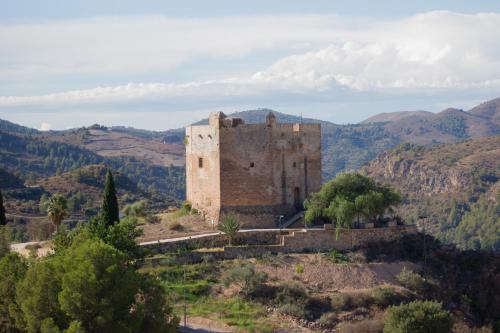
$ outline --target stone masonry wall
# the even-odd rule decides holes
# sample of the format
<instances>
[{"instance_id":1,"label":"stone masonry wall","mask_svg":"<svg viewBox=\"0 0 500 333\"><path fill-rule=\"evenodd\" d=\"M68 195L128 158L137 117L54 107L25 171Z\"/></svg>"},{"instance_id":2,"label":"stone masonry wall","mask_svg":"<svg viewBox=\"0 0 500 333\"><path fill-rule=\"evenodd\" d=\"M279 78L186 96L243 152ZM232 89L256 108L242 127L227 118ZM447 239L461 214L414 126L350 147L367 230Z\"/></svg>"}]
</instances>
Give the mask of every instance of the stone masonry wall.
<instances>
[{"instance_id":1,"label":"stone masonry wall","mask_svg":"<svg viewBox=\"0 0 500 333\"><path fill-rule=\"evenodd\" d=\"M221 234L202 238L184 240L179 242L159 243L150 244L145 246L154 253L166 253L175 252L179 249L189 249L223 247L225 253L213 252L196 252L196 257L205 254L209 254L222 259L261 255L268 252L275 253L297 253L311 251L321 251L334 249L347 250L361 248L371 242L382 241L394 241L406 235L418 233L416 225L379 228L363 229L340 229L337 237L336 230L314 229L277 230L246 232L238 234L234 241L234 246L229 247L226 236Z\"/></svg>"}]
</instances>

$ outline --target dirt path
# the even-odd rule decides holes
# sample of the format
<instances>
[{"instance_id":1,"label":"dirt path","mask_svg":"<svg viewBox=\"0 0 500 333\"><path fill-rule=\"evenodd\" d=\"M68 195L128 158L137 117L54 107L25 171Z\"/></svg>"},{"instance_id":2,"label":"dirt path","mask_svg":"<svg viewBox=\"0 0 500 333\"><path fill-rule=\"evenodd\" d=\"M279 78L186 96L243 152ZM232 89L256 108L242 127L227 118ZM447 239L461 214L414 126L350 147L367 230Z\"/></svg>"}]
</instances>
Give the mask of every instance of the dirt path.
<instances>
[{"instance_id":1,"label":"dirt path","mask_svg":"<svg viewBox=\"0 0 500 333\"><path fill-rule=\"evenodd\" d=\"M231 327L223 323L206 318L198 317L188 317L187 327L184 327L182 322L178 331L182 333L230 333L234 332Z\"/></svg>"}]
</instances>

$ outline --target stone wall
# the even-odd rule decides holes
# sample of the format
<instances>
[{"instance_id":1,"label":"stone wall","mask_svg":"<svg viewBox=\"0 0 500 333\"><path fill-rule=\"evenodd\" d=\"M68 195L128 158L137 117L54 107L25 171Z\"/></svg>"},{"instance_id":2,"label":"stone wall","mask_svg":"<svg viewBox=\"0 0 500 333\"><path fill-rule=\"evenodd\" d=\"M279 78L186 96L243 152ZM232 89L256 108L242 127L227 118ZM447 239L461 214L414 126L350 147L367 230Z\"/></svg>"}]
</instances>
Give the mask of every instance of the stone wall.
<instances>
[{"instance_id":1,"label":"stone wall","mask_svg":"<svg viewBox=\"0 0 500 333\"><path fill-rule=\"evenodd\" d=\"M191 126L186 128L186 199L192 203L193 207L207 214L207 220L214 224L218 218L220 206L220 164L219 137L218 128L211 126Z\"/></svg>"},{"instance_id":2,"label":"stone wall","mask_svg":"<svg viewBox=\"0 0 500 333\"><path fill-rule=\"evenodd\" d=\"M417 232L417 226L396 226L394 227L375 228L363 229L341 229L337 232L335 229L309 229L306 231L295 231L288 235L283 236L283 244L287 251L292 251L296 252L320 250L328 250L334 248L340 250L348 250L362 247L371 242L378 241L391 241L396 240L407 234L413 234Z\"/></svg>"},{"instance_id":3,"label":"stone wall","mask_svg":"<svg viewBox=\"0 0 500 333\"><path fill-rule=\"evenodd\" d=\"M334 249L341 250L350 250L363 247L372 242L381 241L394 241L408 234L414 234L418 232L416 225L409 226L398 226L381 228L359 229L340 229L337 235L337 230L327 229L296 229L244 232L239 233L233 242L234 246L229 247L226 236L222 234L206 237L166 243L155 243L144 246L154 253L172 253L181 249L224 248L224 251L216 252L195 252L194 256L200 257L204 254L210 254L222 259L229 259L241 256L257 256L268 252L273 253L296 253L312 251L322 251Z\"/></svg>"},{"instance_id":4,"label":"stone wall","mask_svg":"<svg viewBox=\"0 0 500 333\"><path fill-rule=\"evenodd\" d=\"M149 250L153 253L171 253L176 252L179 250L190 250L204 248L222 248L228 245L228 238L223 234L218 234L209 236L189 239L173 242L150 242L146 245L141 245L145 248ZM232 243L237 246L252 246L275 245L280 244L281 236L288 234L288 231L271 230L264 232L241 232L237 234Z\"/></svg>"}]
</instances>

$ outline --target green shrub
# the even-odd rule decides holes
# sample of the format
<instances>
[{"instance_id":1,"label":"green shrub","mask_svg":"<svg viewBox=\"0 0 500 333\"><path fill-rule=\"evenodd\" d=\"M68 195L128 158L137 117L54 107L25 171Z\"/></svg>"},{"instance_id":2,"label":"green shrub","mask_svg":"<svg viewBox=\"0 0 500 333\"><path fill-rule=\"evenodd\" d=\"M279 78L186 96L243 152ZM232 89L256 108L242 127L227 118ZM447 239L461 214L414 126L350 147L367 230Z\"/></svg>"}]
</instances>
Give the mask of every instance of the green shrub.
<instances>
[{"instance_id":1,"label":"green shrub","mask_svg":"<svg viewBox=\"0 0 500 333\"><path fill-rule=\"evenodd\" d=\"M430 280L423 277L420 274L407 269L406 270L406 266L396 277L396 278L403 286L420 295L425 296L429 296L435 291L437 286L437 282L431 279Z\"/></svg>"},{"instance_id":2,"label":"green shrub","mask_svg":"<svg viewBox=\"0 0 500 333\"><path fill-rule=\"evenodd\" d=\"M345 263L349 262L349 260L348 256L335 249L332 249L331 251L325 254L325 257L329 260L334 263Z\"/></svg>"},{"instance_id":3,"label":"green shrub","mask_svg":"<svg viewBox=\"0 0 500 333\"><path fill-rule=\"evenodd\" d=\"M188 201L184 201L181 206L181 211L185 214L189 214L191 212L192 208L192 204Z\"/></svg>"},{"instance_id":4,"label":"green shrub","mask_svg":"<svg viewBox=\"0 0 500 333\"><path fill-rule=\"evenodd\" d=\"M447 333L451 332L452 326L452 320L449 312L443 309L442 308L442 304L434 301L416 301L397 306L392 306L388 309L383 333Z\"/></svg>"},{"instance_id":5,"label":"green shrub","mask_svg":"<svg viewBox=\"0 0 500 333\"><path fill-rule=\"evenodd\" d=\"M334 312L326 312L321 315L318 321L320 324L325 326L332 327L336 325L339 321L338 317L337 316Z\"/></svg>"},{"instance_id":6,"label":"green shrub","mask_svg":"<svg viewBox=\"0 0 500 333\"><path fill-rule=\"evenodd\" d=\"M283 305L278 308L278 311L283 314L289 315L296 318L305 319L309 318L309 315L306 309L305 310L305 305L301 303L289 303Z\"/></svg>"},{"instance_id":7,"label":"green shrub","mask_svg":"<svg viewBox=\"0 0 500 333\"><path fill-rule=\"evenodd\" d=\"M280 305L283 305L291 303L304 303L307 301L308 297L306 290L298 283L284 283L278 287L278 292L277 292L275 301Z\"/></svg>"},{"instance_id":8,"label":"green shrub","mask_svg":"<svg viewBox=\"0 0 500 333\"><path fill-rule=\"evenodd\" d=\"M400 298L399 296L393 288L389 287L386 287L380 286L373 289L372 288L371 294L373 301L373 303L383 308L388 307L386 306L392 305L398 302Z\"/></svg>"},{"instance_id":9,"label":"green shrub","mask_svg":"<svg viewBox=\"0 0 500 333\"><path fill-rule=\"evenodd\" d=\"M225 274L222 281L225 286L228 287L232 284L239 286L243 295L247 297L251 297L260 289L267 279L267 275L262 272L256 272L254 265L250 264L246 264L241 266L236 266L228 270Z\"/></svg>"},{"instance_id":10,"label":"green shrub","mask_svg":"<svg viewBox=\"0 0 500 333\"><path fill-rule=\"evenodd\" d=\"M404 267L402 271L396 276L396 279L405 287L413 291L418 291L422 290L425 284L425 279L419 274L410 270L405 267Z\"/></svg>"},{"instance_id":11,"label":"green shrub","mask_svg":"<svg viewBox=\"0 0 500 333\"><path fill-rule=\"evenodd\" d=\"M304 266L303 264L297 263L295 266L295 271L297 274L301 274L304 273Z\"/></svg>"}]
</instances>

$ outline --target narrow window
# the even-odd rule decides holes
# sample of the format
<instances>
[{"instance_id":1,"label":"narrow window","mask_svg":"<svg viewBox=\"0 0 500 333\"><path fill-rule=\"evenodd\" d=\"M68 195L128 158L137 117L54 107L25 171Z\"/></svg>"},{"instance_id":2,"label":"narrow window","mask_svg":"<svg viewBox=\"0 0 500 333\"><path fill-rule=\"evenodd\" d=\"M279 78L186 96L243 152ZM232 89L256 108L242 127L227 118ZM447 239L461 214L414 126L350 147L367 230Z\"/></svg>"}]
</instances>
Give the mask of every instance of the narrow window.
<instances>
[{"instance_id":1,"label":"narrow window","mask_svg":"<svg viewBox=\"0 0 500 333\"><path fill-rule=\"evenodd\" d=\"M251 162L250 164L250 168L253 168L254 166L254 162Z\"/></svg>"},{"instance_id":2,"label":"narrow window","mask_svg":"<svg viewBox=\"0 0 500 333\"><path fill-rule=\"evenodd\" d=\"M203 168L203 158L199 157L198 162L199 168Z\"/></svg>"},{"instance_id":3,"label":"narrow window","mask_svg":"<svg viewBox=\"0 0 500 333\"><path fill-rule=\"evenodd\" d=\"M293 166L295 169L296 166L296 162L293 162Z\"/></svg>"}]
</instances>

